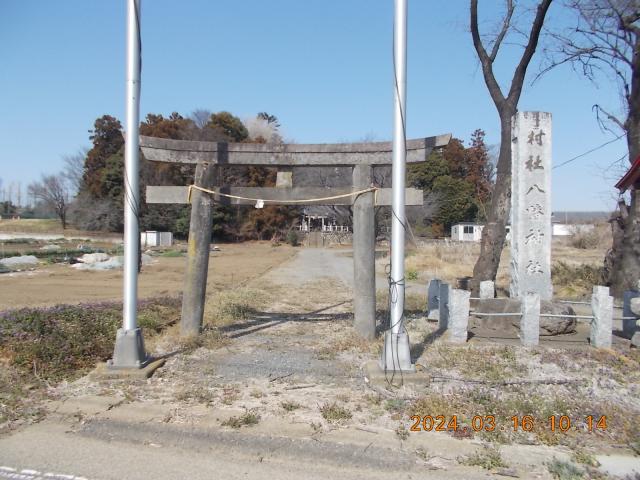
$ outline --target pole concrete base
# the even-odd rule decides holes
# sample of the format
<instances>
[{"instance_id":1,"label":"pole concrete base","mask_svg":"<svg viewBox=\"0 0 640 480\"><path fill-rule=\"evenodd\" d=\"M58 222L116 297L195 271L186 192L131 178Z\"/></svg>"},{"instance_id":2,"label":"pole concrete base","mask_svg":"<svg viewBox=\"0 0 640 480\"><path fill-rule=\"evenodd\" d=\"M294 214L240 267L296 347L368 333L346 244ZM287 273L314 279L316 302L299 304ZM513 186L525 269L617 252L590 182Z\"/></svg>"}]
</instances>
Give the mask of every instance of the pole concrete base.
<instances>
[{"instance_id":1,"label":"pole concrete base","mask_svg":"<svg viewBox=\"0 0 640 480\"><path fill-rule=\"evenodd\" d=\"M379 365L382 370L389 372L399 371L406 372L415 373L416 369L414 364L411 363L409 336L406 332L394 334L390 331L386 331L384 338L384 345Z\"/></svg>"},{"instance_id":2,"label":"pole concrete base","mask_svg":"<svg viewBox=\"0 0 640 480\"><path fill-rule=\"evenodd\" d=\"M137 328L133 330L127 330L120 328L117 332L114 350L113 359L107 361L107 369L139 369L144 367L150 360L145 351L144 346L144 342L141 329Z\"/></svg>"}]
</instances>

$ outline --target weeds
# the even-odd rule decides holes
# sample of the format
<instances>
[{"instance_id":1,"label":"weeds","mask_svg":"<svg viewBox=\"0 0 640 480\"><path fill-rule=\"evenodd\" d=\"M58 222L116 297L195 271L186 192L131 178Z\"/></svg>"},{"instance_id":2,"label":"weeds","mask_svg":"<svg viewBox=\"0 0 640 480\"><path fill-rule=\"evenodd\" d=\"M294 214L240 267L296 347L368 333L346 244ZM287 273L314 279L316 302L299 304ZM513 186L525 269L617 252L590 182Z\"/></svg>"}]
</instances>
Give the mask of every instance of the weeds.
<instances>
[{"instance_id":1,"label":"weeds","mask_svg":"<svg viewBox=\"0 0 640 480\"><path fill-rule=\"evenodd\" d=\"M238 429L244 426L252 426L258 424L260 420L260 415L253 411L248 411L239 417L233 416L226 420L221 423L222 426L232 427L230 428Z\"/></svg>"},{"instance_id":2,"label":"weeds","mask_svg":"<svg viewBox=\"0 0 640 480\"><path fill-rule=\"evenodd\" d=\"M573 464L571 463L555 458L548 463L547 464L547 468L555 480L579 480L584 478L584 472Z\"/></svg>"},{"instance_id":3,"label":"weeds","mask_svg":"<svg viewBox=\"0 0 640 480\"><path fill-rule=\"evenodd\" d=\"M97 362L105 361L112 356L116 332L122 322L122 306L118 303L100 303L96 304L64 305L48 308L25 308L0 312L0 423L41 418L44 411L40 405L45 396L45 389L49 384L62 380L73 380L95 366ZM138 308L140 326L150 332L157 332L179 317L180 301L176 298L160 298L140 302Z\"/></svg>"},{"instance_id":4,"label":"weeds","mask_svg":"<svg viewBox=\"0 0 640 480\"><path fill-rule=\"evenodd\" d=\"M395 431L396 435L398 436L401 441L406 441L409 437L409 432L404 424L399 424Z\"/></svg>"},{"instance_id":5,"label":"weeds","mask_svg":"<svg viewBox=\"0 0 640 480\"><path fill-rule=\"evenodd\" d=\"M351 419L352 415L349 410L339 405L335 402L331 403L326 403L319 408L323 418L330 422L338 422Z\"/></svg>"},{"instance_id":6,"label":"weeds","mask_svg":"<svg viewBox=\"0 0 640 480\"><path fill-rule=\"evenodd\" d=\"M299 409L302 405L297 402L293 401L285 401L281 403L282 408L286 411L289 412Z\"/></svg>"},{"instance_id":7,"label":"weeds","mask_svg":"<svg viewBox=\"0 0 640 480\"><path fill-rule=\"evenodd\" d=\"M499 449L493 446L485 445L482 449L477 451L470 456L461 460L460 463L469 466L477 466L487 470L491 470L503 467L507 467L507 465L502 458Z\"/></svg>"}]
</instances>

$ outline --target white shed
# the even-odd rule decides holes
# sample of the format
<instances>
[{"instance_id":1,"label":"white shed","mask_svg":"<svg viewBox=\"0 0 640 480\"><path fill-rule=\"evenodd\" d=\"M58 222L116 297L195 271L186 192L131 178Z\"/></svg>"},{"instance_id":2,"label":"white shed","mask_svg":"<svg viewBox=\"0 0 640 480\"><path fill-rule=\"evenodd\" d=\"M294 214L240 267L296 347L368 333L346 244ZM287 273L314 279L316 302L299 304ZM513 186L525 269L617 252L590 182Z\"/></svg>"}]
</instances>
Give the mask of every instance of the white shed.
<instances>
[{"instance_id":1,"label":"white shed","mask_svg":"<svg viewBox=\"0 0 640 480\"><path fill-rule=\"evenodd\" d=\"M473 223L460 223L452 226L451 231L451 239L455 241L470 241L479 242L482 236L482 232L484 225Z\"/></svg>"},{"instance_id":2,"label":"white shed","mask_svg":"<svg viewBox=\"0 0 640 480\"><path fill-rule=\"evenodd\" d=\"M147 231L145 232L141 232L141 246L143 247L172 246L172 233L170 232Z\"/></svg>"}]
</instances>

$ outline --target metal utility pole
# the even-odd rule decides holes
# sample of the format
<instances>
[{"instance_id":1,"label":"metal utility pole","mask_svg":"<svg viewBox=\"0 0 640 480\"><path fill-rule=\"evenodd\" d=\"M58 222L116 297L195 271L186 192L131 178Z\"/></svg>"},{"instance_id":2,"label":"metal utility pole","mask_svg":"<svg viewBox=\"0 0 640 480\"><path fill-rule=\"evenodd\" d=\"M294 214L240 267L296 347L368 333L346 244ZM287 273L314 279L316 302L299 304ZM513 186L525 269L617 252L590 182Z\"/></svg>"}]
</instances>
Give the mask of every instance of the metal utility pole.
<instances>
[{"instance_id":1,"label":"metal utility pole","mask_svg":"<svg viewBox=\"0 0 640 480\"><path fill-rule=\"evenodd\" d=\"M124 281L123 326L117 333L113 359L107 363L110 368L141 368L147 361L141 330L137 327L137 303L139 244L139 205L140 201L139 188L139 115L140 93L141 58L140 21L140 0L126 0L127 8L126 51L126 120L124 192Z\"/></svg>"},{"instance_id":2,"label":"metal utility pole","mask_svg":"<svg viewBox=\"0 0 640 480\"><path fill-rule=\"evenodd\" d=\"M392 215L391 272L389 289L390 305L390 329L385 332L385 340L380 367L386 371L415 371L415 366L411 364L409 339L404 324L405 277L404 273L405 249L405 231L406 227L405 204L406 146L406 86L407 54L406 50L407 36L407 0L395 0L393 61L394 118L392 172Z\"/></svg>"}]
</instances>

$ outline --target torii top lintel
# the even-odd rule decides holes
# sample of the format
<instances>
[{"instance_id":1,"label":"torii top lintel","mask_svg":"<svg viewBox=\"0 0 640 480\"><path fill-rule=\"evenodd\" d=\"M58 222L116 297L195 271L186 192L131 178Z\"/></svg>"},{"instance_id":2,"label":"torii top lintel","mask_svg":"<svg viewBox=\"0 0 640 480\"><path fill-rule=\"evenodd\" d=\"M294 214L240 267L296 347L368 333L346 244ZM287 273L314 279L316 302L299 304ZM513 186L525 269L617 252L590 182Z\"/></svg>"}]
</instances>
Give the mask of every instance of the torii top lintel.
<instances>
[{"instance_id":1,"label":"torii top lintel","mask_svg":"<svg viewBox=\"0 0 640 480\"><path fill-rule=\"evenodd\" d=\"M364 164L375 165L388 165L392 163L392 142L322 144L267 144L212 142L177 140L140 136L140 146L146 159L151 161L194 164L202 162L225 165L308 166L343 166ZM425 161L433 149L445 147L451 139L451 134L408 140L406 162L411 163Z\"/></svg>"}]
</instances>

